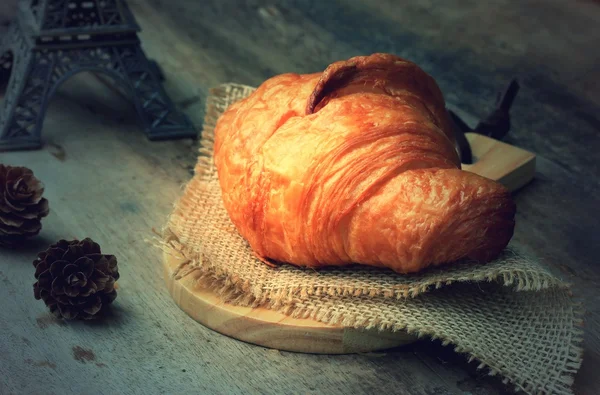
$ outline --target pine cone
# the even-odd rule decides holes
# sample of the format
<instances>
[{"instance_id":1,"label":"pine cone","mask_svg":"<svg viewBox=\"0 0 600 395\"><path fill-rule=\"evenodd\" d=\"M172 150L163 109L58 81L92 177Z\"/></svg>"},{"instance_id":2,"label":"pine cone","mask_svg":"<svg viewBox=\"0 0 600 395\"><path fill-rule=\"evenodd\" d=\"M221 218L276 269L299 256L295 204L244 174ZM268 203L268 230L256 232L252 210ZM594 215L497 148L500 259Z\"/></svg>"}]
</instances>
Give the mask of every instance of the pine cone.
<instances>
[{"instance_id":1,"label":"pine cone","mask_svg":"<svg viewBox=\"0 0 600 395\"><path fill-rule=\"evenodd\" d=\"M42 197L44 190L43 184L35 177L30 169L23 167L13 167L0 164L0 245L11 246L22 242L25 238L37 235L41 229L41 218L47 216L49 212L48 201Z\"/></svg>"},{"instance_id":2,"label":"pine cone","mask_svg":"<svg viewBox=\"0 0 600 395\"><path fill-rule=\"evenodd\" d=\"M51 246L45 251L40 253L33 263L36 269L35 276L37 280L34 284L34 296L37 300L42 299L49 308L51 312L59 318L72 319L87 319L97 318L98 314L114 301L117 295L115 288L115 283L119 276L116 256L101 254L100 245L87 238L81 241L75 240L71 241L61 240Z\"/></svg>"}]
</instances>

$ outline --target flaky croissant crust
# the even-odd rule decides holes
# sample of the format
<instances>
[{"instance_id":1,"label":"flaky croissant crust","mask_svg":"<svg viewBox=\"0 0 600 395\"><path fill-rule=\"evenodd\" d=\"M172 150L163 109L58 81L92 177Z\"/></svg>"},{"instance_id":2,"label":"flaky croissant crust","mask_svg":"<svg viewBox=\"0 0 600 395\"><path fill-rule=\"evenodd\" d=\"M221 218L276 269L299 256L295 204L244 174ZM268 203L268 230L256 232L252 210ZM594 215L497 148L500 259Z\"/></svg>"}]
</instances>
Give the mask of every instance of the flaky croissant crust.
<instances>
[{"instance_id":1,"label":"flaky croissant crust","mask_svg":"<svg viewBox=\"0 0 600 395\"><path fill-rule=\"evenodd\" d=\"M435 81L414 63L390 54L376 54L334 63L323 72L303 75L288 73L268 79L250 96L230 106L219 119L216 126L214 157L225 207L233 223L260 259L310 267L359 264L390 268L400 273L417 272L429 266L451 262L467 257L484 262L496 257L506 246L513 235L515 206L508 191L499 183L460 169L460 161L454 147L454 137L442 94Z\"/></svg>"}]
</instances>

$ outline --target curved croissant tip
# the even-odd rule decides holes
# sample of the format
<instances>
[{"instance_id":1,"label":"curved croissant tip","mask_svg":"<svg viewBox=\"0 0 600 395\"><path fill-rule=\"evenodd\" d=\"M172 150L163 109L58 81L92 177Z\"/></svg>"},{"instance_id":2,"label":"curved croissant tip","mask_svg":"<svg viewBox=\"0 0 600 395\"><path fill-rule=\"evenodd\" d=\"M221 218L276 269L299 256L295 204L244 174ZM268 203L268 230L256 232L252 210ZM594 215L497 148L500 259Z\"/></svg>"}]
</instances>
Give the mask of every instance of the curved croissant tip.
<instances>
[{"instance_id":1,"label":"curved croissant tip","mask_svg":"<svg viewBox=\"0 0 600 395\"><path fill-rule=\"evenodd\" d=\"M314 113L316 108L323 98L335 90L342 87L353 78L364 73L368 73L374 70L380 70L401 65L411 64L417 67L414 63L393 54L387 53L372 53L374 54L357 56L344 60L331 63L323 72L313 91L308 100L306 108L306 116Z\"/></svg>"}]
</instances>

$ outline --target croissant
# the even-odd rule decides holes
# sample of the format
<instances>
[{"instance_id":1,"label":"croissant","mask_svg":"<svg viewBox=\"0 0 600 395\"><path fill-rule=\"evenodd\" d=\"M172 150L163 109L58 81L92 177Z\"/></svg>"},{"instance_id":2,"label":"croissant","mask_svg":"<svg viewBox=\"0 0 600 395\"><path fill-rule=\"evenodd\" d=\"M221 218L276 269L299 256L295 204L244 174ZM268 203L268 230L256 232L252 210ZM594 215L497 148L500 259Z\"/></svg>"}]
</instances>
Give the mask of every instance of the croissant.
<instances>
[{"instance_id":1,"label":"croissant","mask_svg":"<svg viewBox=\"0 0 600 395\"><path fill-rule=\"evenodd\" d=\"M302 267L340 266L358 264L389 268L399 273L414 273L431 266L445 264L468 258L484 263L498 256L512 238L516 208L509 191L497 182L463 170L455 146L454 134L441 91L433 78L412 62L390 54L373 54L333 63L321 73L303 74L286 73L266 80L248 97L230 106L220 117L215 128L214 159L225 208L235 226L258 257L266 263L287 263Z\"/></svg>"}]
</instances>

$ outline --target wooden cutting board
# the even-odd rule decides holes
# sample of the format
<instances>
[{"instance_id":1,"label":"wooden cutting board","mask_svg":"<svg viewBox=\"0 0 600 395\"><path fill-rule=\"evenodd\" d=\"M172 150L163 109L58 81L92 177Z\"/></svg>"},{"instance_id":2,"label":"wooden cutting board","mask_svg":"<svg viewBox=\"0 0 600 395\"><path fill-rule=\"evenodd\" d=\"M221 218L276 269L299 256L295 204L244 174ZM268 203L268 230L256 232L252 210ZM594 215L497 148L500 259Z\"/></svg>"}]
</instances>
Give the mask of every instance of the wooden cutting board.
<instances>
[{"instance_id":1,"label":"wooden cutting board","mask_svg":"<svg viewBox=\"0 0 600 395\"><path fill-rule=\"evenodd\" d=\"M196 286L192 275L177 281L173 279L173 273L184 259L165 254L163 258L165 279L168 289L176 304L192 318L210 329L239 340L269 348L295 352L335 354L369 352L405 345L414 342L417 338L404 332L382 332L375 330L360 330L346 327L329 325L310 319L298 319L264 308L252 308L235 306L222 302L215 293ZM475 162L470 165L463 165L463 169L497 180L513 192L526 184L533 178L535 171L535 154L479 134L467 133L466 136L470 144Z\"/></svg>"}]
</instances>

